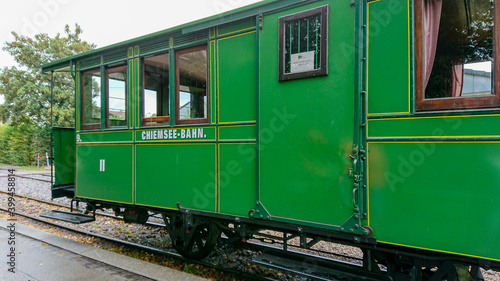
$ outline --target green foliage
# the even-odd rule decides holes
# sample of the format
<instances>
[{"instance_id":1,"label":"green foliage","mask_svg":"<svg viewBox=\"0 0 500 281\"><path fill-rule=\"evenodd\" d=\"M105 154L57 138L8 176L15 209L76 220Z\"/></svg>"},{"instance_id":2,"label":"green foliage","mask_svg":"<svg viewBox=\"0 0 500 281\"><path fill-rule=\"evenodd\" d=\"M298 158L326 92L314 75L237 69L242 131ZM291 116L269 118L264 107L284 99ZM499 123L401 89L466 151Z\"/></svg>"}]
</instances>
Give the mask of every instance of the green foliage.
<instances>
[{"instance_id":1,"label":"green foliage","mask_svg":"<svg viewBox=\"0 0 500 281\"><path fill-rule=\"evenodd\" d=\"M93 49L95 46L79 39L82 31L76 23L75 30L71 31L68 25L65 26L64 35L58 34L52 38L47 34L39 34L31 38L12 32L15 40L11 42L5 42L3 50L9 52L19 66L5 67L0 70L0 94L4 96L5 102L0 105L0 120L10 125L3 125L0 131L0 162L18 165L26 165L33 164L36 153L44 153L49 151L49 134L51 118L51 75L43 74L37 66ZM54 73L53 107L53 126L74 127L74 82L69 73Z\"/></svg>"},{"instance_id":2,"label":"green foliage","mask_svg":"<svg viewBox=\"0 0 500 281\"><path fill-rule=\"evenodd\" d=\"M36 163L36 154L41 153L41 161L44 165L45 157L45 153L49 151L49 131L48 126L41 129L32 125L24 124L20 124L16 126L2 125L0 131L0 162L15 165L32 165Z\"/></svg>"},{"instance_id":3,"label":"green foliage","mask_svg":"<svg viewBox=\"0 0 500 281\"><path fill-rule=\"evenodd\" d=\"M0 106L0 115L2 120L10 122L14 126L21 124L28 124L40 127L50 122L50 75L41 73L37 66L59 59L93 49L95 46L80 39L81 29L77 24L73 33L66 24L64 37L59 34L52 38L45 34L39 34L31 38L12 32L15 41L5 43L3 49L11 54L20 67L6 67L0 70L0 93L4 95L5 103ZM54 113L53 126L74 126L74 97L73 92L74 82L68 73L55 73L53 100L54 105L53 109Z\"/></svg>"}]
</instances>

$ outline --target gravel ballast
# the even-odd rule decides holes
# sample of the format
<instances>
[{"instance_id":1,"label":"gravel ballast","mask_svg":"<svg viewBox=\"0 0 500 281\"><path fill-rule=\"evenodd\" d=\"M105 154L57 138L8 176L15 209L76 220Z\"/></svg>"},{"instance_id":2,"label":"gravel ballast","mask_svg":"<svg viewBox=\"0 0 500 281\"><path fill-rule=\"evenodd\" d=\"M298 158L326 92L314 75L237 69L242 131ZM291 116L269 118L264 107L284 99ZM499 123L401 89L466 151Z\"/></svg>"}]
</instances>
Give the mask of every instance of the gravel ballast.
<instances>
[{"instance_id":1,"label":"gravel ballast","mask_svg":"<svg viewBox=\"0 0 500 281\"><path fill-rule=\"evenodd\" d=\"M75 227L88 231L128 241L169 251L174 251L171 247L171 242L167 232L164 228L147 226L136 224L128 224L118 220L98 216L95 222L79 225ZM223 265L232 268L245 272L264 274L261 267L255 265L251 262L252 258L260 253L245 249L237 249L228 244L221 248L217 248L207 259L211 263ZM16 195L24 195L43 200L50 201L50 183L21 177L16 177ZM321 242L314 246L314 249L327 252L332 252L357 258L362 258L362 254L359 249L332 243L325 242ZM25 200L21 205L17 205L19 211L28 213L32 215L37 215L50 209L40 211L40 207L32 201ZM273 278L280 280L306 280L305 278L280 272L272 271L265 274L274 274ZM487 271L483 270L484 280L491 281L500 281L500 273L490 270ZM7 191L7 180L5 167L0 167L0 190ZM27 176L45 180L49 180L51 176L36 174L37 172L22 171ZM66 198L59 198L52 201L61 204L69 205L70 200ZM1 196L0 203L4 208L6 204L7 196ZM161 222L160 218L150 218L150 221ZM113 213L109 209L108 212Z\"/></svg>"}]
</instances>

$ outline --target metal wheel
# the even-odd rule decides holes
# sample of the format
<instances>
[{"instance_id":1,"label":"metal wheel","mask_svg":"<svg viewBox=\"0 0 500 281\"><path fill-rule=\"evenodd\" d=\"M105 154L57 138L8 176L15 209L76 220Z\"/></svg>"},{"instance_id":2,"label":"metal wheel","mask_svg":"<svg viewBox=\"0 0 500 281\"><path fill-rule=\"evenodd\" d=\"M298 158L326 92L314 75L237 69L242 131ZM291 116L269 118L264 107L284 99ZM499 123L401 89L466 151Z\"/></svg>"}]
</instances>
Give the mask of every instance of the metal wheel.
<instances>
[{"instance_id":1,"label":"metal wheel","mask_svg":"<svg viewBox=\"0 0 500 281\"><path fill-rule=\"evenodd\" d=\"M191 230L187 236L189 241L182 243L173 243L174 248L184 257L191 259L201 259L209 255L215 246L220 235L220 231L215 223L207 221L199 221Z\"/></svg>"}]
</instances>

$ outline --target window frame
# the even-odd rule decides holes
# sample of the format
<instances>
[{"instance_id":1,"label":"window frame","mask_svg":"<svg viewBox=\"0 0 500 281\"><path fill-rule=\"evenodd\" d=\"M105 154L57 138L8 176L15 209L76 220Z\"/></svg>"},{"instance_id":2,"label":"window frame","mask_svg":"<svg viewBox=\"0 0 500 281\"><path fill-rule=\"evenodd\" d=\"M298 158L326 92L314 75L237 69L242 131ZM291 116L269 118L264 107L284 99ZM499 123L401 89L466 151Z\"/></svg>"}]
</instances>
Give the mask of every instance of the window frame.
<instances>
[{"instance_id":1,"label":"window frame","mask_svg":"<svg viewBox=\"0 0 500 281\"><path fill-rule=\"evenodd\" d=\"M175 52L175 117L176 125L183 124L200 124L209 123L209 118L210 114L209 109L210 108L209 83L208 54L208 44L203 44L192 47L179 50ZM179 113L180 109L179 104L179 94L180 90L179 79L180 75L179 70L179 56L185 53L188 53L203 50L207 53L206 62L206 83L205 94L207 98L206 111L207 113L206 118L184 119L185 120L180 119Z\"/></svg>"},{"instance_id":2,"label":"window frame","mask_svg":"<svg viewBox=\"0 0 500 281\"><path fill-rule=\"evenodd\" d=\"M328 15L329 5L326 5L289 15L283 16L279 18L279 70L279 82L312 77L324 76L328 75L328 35ZM320 42L320 68L314 70L295 73L285 73L285 24L289 21L293 21L312 16L320 14L321 21Z\"/></svg>"},{"instance_id":3,"label":"window frame","mask_svg":"<svg viewBox=\"0 0 500 281\"><path fill-rule=\"evenodd\" d=\"M105 129L122 128L127 128L128 126L129 103L128 90L129 81L128 80L128 65L120 65L116 66L106 67L105 74L105 86L106 90L105 95ZM109 126L109 104L110 106L109 97L109 74L112 73L121 72L125 70L126 74L125 85L125 126ZM101 109L102 111L102 106Z\"/></svg>"},{"instance_id":4,"label":"window frame","mask_svg":"<svg viewBox=\"0 0 500 281\"><path fill-rule=\"evenodd\" d=\"M99 79L101 79L101 84L102 84L101 69L100 68L96 68L87 70L81 72L80 77L81 81L80 90L80 99L81 103L80 108L81 129L84 130L96 130L101 129L102 118L99 119L99 123L90 123L86 124L85 121L85 101L84 97L85 91L84 92L85 82L85 77L87 74L91 74L97 72L101 73L100 74ZM102 102L102 85L100 87L100 96ZM101 101L100 112L101 118L102 116L102 103Z\"/></svg>"},{"instance_id":5,"label":"window frame","mask_svg":"<svg viewBox=\"0 0 500 281\"><path fill-rule=\"evenodd\" d=\"M142 85L141 102L142 106L141 121L142 126L165 126L170 125L170 118L171 114L170 109L171 109L170 102L171 101L170 97L171 93L170 88L170 74L171 68L170 55L170 51L160 53L148 56L142 58ZM167 116L145 117L145 109L146 105L145 102L146 80L146 74L145 59L152 57L159 56L161 55L167 55L169 60L168 70L169 74L169 82L168 93L167 97L169 106L169 115ZM166 122L164 123L154 123L156 122Z\"/></svg>"},{"instance_id":6,"label":"window frame","mask_svg":"<svg viewBox=\"0 0 500 281\"><path fill-rule=\"evenodd\" d=\"M500 4L495 1L494 23L495 29L493 41L494 43L493 58L493 64L494 66L492 76L492 94L487 96L452 97L425 99L424 77L423 62L424 58L423 53L423 4L425 0L415 0L415 6L414 10L415 20L415 69L416 111L452 110L490 108L500 106Z\"/></svg>"}]
</instances>

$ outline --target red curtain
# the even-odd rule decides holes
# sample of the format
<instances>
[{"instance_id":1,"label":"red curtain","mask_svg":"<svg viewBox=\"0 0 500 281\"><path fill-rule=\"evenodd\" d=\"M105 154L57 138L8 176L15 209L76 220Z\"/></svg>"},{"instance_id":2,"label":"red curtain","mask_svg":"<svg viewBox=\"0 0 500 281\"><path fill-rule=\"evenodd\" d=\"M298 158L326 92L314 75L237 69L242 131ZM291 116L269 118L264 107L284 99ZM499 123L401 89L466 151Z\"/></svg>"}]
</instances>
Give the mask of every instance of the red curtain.
<instances>
[{"instance_id":1,"label":"red curtain","mask_svg":"<svg viewBox=\"0 0 500 281\"><path fill-rule=\"evenodd\" d=\"M457 64L453 65L452 70L452 79L451 83L452 91L452 97L460 97L462 93L463 87L463 82L464 66L462 62L458 62Z\"/></svg>"},{"instance_id":2,"label":"red curtain","mask_svg":"<svg viewBox=\"0 0 500 281\"><path fill-rule=\"evenodd\" d=\"M442 7L442 0L424 0L423 11L423 17L424 55L424 60L425 82L424 86L426 87L428 83L432 70L436 53L438 38L441 15Z\"/></svg>"}]
</instances>

